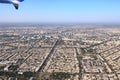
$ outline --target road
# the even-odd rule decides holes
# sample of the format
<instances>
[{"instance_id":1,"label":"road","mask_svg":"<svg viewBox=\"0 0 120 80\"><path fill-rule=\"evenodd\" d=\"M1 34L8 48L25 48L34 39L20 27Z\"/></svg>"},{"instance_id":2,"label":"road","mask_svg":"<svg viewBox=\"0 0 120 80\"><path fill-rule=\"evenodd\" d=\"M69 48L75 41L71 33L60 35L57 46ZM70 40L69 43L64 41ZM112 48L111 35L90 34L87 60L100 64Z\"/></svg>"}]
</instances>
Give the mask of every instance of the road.
<instances>
[{"instance_id":1,"label":"road","mask_svg":"<svg viewBox=\"0 0 120 80\"><path fill-rule=\"evenodd\" d=\"M79 63L79 80L82 80L83 70L82 72L83 69L82 64L81 60L82 62L82 52L83 54L82 49L80 53L78 49L80 49L75 47L76 55L77 55L77 59Z\"/></svg>"},{"instance_id":2,"label":"road","mask_svg":"<svg viewBox=\"0 0 120 80\"><path fill-rule=\"evenodd\" d=\"M60 38L56 40L48 55L44 61L43 62L41 66L40 64L38 71L36 72L43 72L43 70L47 64L51 57L56 47L60 41L61 39Z\"/></svg>"}]
</instances>

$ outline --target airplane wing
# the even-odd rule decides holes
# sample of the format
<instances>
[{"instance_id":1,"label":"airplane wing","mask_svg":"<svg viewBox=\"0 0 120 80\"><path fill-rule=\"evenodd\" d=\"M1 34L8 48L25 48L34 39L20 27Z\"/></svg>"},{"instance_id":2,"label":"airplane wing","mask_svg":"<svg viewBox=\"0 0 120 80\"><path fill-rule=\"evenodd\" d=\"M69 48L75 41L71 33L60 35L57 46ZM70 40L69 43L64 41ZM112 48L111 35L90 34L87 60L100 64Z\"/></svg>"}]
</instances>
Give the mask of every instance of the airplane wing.
<instances>
[{"instance_id":1,"label":"airplane wing","mask_svg":"<svg viewBox=\"0 0 120 80\"><path fill-rule=\"evenodd\" d=\"M0 0L0 3L11 4L13 4L16 10L17 9L19 8L19 3L25 1L23 0Z\"/></svg>"},{"instance_id":2,"label":"airplane wing","mask_svg":"<svg viewBox=\"0 0 120 80\"><path fill-rule=\"evenodd\" d=\"M12 3L8 0L0 0L0 3L6 3L10 4Z\"/></svg>"}]
</instances>

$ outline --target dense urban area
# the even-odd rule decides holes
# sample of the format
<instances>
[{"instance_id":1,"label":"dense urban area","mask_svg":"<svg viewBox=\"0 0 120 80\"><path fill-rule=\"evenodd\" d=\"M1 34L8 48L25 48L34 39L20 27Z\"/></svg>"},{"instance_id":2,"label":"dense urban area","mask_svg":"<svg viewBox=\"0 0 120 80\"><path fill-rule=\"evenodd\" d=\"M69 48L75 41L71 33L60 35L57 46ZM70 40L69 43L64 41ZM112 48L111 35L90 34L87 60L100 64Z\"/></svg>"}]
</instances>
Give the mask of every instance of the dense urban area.
<instances>
[{"instance_id":1,"label":"dense urban area","mask_svg":"<svg viewBox=\"0 0 120 80\"><path fill-rule=\"evenodd\" d=\"M92 24L59 24L61 25L53 24L46 25L42 24L22 24L24 25L16 24L1 24L0 27L0 80L120 80L120 26L118 25L104 25L98 24L100 25Z\"/></svg>"}]
</instances>

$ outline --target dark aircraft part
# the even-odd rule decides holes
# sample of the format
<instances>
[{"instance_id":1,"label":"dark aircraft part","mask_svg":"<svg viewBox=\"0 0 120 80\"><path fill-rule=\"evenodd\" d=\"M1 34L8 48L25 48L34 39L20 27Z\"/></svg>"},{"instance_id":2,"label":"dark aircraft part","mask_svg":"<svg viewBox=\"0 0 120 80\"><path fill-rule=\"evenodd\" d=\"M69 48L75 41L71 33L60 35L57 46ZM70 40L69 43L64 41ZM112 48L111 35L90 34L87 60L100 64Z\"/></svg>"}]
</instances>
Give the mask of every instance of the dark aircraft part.
<instances>
[{"instance_id":1,"label":"dark aircraft part","mask_svg":"<svg viewBox=\"0 0 120 80\"><path fill-rule=\"evenodd\" d=\"M19 5L18 4L14 4L13 2L13 4L16 10L17 9L18 11Z\"/></svg>"},{"instance_id":2,"label":"dark aircraft part","mask_svg":"<svg viewBox=\"0 0 120 80\"><path fill-rule=\"evenodd\" d=\"M18 1L23 2L25 0L20 0Z\"/></svg>"},{"instance_id":3,"label":"dark aircraft part","mask_svg":"<svg viewBox=\"0 0 120 80\"><path fill-rule=\"evenodd\" d=\"M0 0L0 3L4 3L11 4L11 2L7 0Z\"/></svg>"}]
</instances>

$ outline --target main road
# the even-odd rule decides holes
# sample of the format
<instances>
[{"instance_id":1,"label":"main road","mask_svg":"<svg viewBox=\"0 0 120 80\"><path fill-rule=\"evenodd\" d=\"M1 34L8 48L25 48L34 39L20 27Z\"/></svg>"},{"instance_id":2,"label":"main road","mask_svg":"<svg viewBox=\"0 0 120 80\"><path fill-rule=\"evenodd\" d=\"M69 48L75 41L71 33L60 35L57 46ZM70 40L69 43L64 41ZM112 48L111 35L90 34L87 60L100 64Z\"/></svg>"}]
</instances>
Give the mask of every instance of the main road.
<instances>
[{"instance_id":1,"label":"main road","mask_svg":"<svg viewBox=\"0 0 120 80\"><path fill-rule=\"evenodd\" d=\"M47 64L51 57L56 47L61 40L61 38L58 38L55 42L49 53L46 58L43 62L39 67L37 71L38 72L43 72L43 70Z\"/></svg>"}]
</instances>

